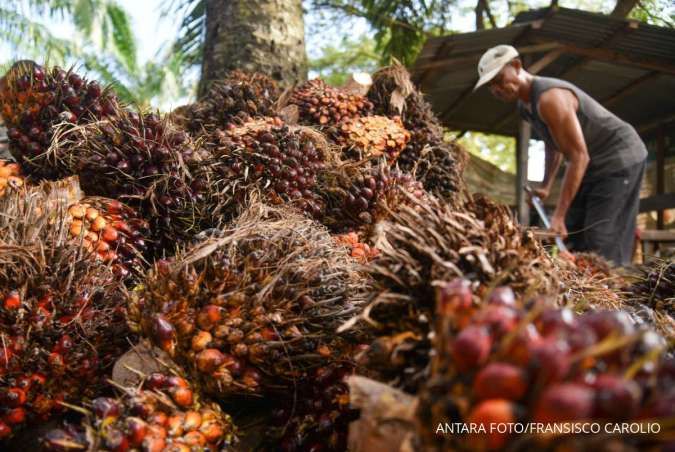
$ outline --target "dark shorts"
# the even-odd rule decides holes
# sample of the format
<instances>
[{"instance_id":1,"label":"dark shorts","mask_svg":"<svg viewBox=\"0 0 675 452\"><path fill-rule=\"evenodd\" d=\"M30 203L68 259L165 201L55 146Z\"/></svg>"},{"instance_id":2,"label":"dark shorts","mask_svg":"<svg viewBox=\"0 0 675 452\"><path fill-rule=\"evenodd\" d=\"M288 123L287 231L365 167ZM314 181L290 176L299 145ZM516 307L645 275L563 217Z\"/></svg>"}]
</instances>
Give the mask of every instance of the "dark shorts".
<instances>
[{"instance_id":1,"label":"dark shorts","mask_svg":"<svg viewBox=\"0 0 675 452\"><path fill-rule=\"evenodd\" d=\"M566 218L569 245L575 251L594 251L617 265L628 265L631 261L634 247L636 220L639 207L640 188L646 162L644 161L627 168L595 179L584 179L568 211Z\"/></svg>"}]
</instances>

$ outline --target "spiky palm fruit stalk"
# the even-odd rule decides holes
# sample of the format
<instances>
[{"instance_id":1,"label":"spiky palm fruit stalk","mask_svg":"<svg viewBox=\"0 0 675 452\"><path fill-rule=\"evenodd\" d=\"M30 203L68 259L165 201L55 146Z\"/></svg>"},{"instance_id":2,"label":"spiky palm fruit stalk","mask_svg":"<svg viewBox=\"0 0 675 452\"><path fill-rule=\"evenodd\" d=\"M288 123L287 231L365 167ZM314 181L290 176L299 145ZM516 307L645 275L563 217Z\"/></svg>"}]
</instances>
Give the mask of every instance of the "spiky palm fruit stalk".
<instances>
[{"instance_id":1,"label":"spiky palm fruit stalk","mask_svg":"<svg viewBox=\"0 0 675 452\"><path fill-rule=\"evenodd\" d=\"M222 238L214 238L179 253L173 263L159 262L148 275L141 290L133 299L131 319L136 319L141 331L199 379L209 393L221 397L236 394L266 393L286 390L311 369L340 359L352 352L348 337L335 334L335 328L362 303L369 280L357 270L357 265L324 229L292 210L255 203L221 234Z\"/></svg>"},{"instance_id":2,"label":"spiky palm fruit stalk","mask_svg":"<svg viewBox=\"0 0 675 452\"><path fill-rule=\"evenodd\" d=\"M225 132L220 131L213 135L218 144L212 152L214 159L204 165L214 174L216 191L221 197L228 196L231 201L223 203L223 209L233 212L225 216L230 217L239 210L252 190L257 190L263 193L263 198L274 204L290 203L314 218L320 218L323 213L323 202L316 192L317 178L324 169L326 161L330 159L327 142L322 135L306 127L288 126L277 118L267 118L248 122Z\"/></svg>"},{"instance_id":3,"label":"spiky palm fruit stalk","mask_svg":"<svg viewBox=\"0 0 675 452\"><path fill-rule=\"evenodd\" d=\"M490 423L533 423L596 422L600 425L644 421L663 424L651 435L622 435L620 431L602 429L606 433L619 433L601 438L604 443L610 440L634 446L663 444L669 439L662 433L675 413L675 389L672 385L675 361L666 355L666 341L651 330L637 330L627 314L621 311L598 311L577 315L567 308L559 308L542 299L527 305L507 287L499 287L492 291L481 304L474 304L470 281L458 279L438 286L434 319L433 357L430 380L423 390L419 409L420 431L426 450L470 449L475 450L498 450L517 442L516 450L547 449L591 450L597 447L595 436L573 431L560 435L549 435L539 432L527 436L488 428ZM485 434L437 435L427 426L446 422L449 417L455 422L473 423L486 429Z\"/></svg>"},{"instance_id":4,"label":"spiky palm fruit stalk","mask_svg":"<svg viewBox=\"0 0 675 452\"><path fill-rule=\"evenodd\" d=\"M226 451L236 442L236 429L230 416L222 411L217 404L203 400L187 380L175 374L151 373L140 387L118 387L119 397L97 397L83 407L72 407L85 416L78 424L67 423L61 428L50 430L41 439L45 450L54 451L75 450L118 451L164 451L187 452L195 450L206 451Z\"/></svg>"},{"instance_id":5,"label":"spiky palm fruit stalk","mask_svg":"<svg viewBox=\"0 0 675 452\"><path fill-rule=\"evenodd\" d=\"M399 117L388 118L384 116L366 116L368 117L347 118L338 125L333 133L338 144L342 146L347 157L359 160L384 156L390 164L394 164L410 139L410 134L403 126Z\"/></svg>"},{"instance_id":6,"label":"spiky palm fruit stalk","mask_svg":"<svg viewBox=\"0 0 675 452\"><path fill-rule=\"evenodd\" d=\"M25 183L25 179L22 174L20 166L16 163L0 159L0 198L4 196L9 191L15 191L21 189Z\"/></svg>"},{"instance_id":7,"label":"spiky palm fruit stalk","mask_svg":"<svg viewBox=\"0 0 675 452\"><path fill-rule=\"evenodd\" d=\"M306 82L295 88L288 99L288 105L297 105L299 112L299 119L302 124L323 126L330 125L336 125L341 121L348 118L355 118L371 114L374 106L368 99L360 95L352 94L330 86L320 79L314 79Z\"/></svg>"},{"instance_id":8,"label":"spiky palm fruit stalk","mask_svg":"<svg viewBox=\"0 0 675 452\"><path fill-rule=\"evenodd\" d=\"M373 76L373 84L368 93L368 98L373 102L375 113L388 116L400 116L404 126L411 134L411 138L398 160L399 166L406 171L413 171L417 166L416 173L417 177L424 185L425 190L450 200L455 192L464 190L461 175L466 158L466 152L456 144L444 142L442 125L421 93L415 88L406 69L399 62L376 72Z\"/></svg>"},{"instance_id":9,"label":"spiky palm fruit stalk","mask_svg":"<svg viewBox=\"0 0 675 452\"><path fill-rule=\"evenodd\" d=\"M70 245L66 207L57 187L52 187L59 197L51 198L43 186L20 193L8 195L0 201L0 332L2 346L0 353L0 437L6 438L24 425L44 422L53 414L62 410L59 401L76 402L97 390L114 362L126 349L130 332L127 327L124 302L124 287L106 263L92 259L83 247Z\"/></svg>"},{"instance_id":10,"label":"spiky palm fruit stalk","mask_svg":"<svg viewBox=\"0 0 675 452\"><path fill-rule=\"evenodd\" d=\"M174 117L177 122L193 134L211 133L217 129L224 130L233 125L238 125L258 117L272 116L274 103L280 95L280 90L276 82L264 74L256 73L250 73L236 70L229 73L223 80L212 83L206 94L198 102L186 106L175 112Z\"/></svg>"},{"instance_id":11,"label":"spiky palm fruit stalk","mask_svg":"<svg viewBox=\"0 0 675 452\"><path fill-rule=\"evenodd\" d=\"M106 263L111 263L114 273L123 278L141 273L146 265L144 258L148 253L148 247L146 241L150 235L148 222L141 218L136 211L116 200L98 197L89 197L69 206L68 210L69 222L68 229L70 239L84 248Z\"/></svg>"},{"instance_id":12,"label":"spiky palm fruit stalk","mask_svg":"<svg viewBox=\"0 0 675 452\"><path fill-rule=\"evenodd\" d=\"M339 364L317 368L304 380L298 384L294 399L279 404L272 412L272 424L267 433L271 448L285 452L292 452L318 450L325 451L347 451L348 424L358 418L358 411L350 407L349 389L343 379L354 371L351 365Z\"/></svg>"},{"instance_id":13,"label":"spiky palm fruit stalk","mask_svg":"<svg viewBox=\"0 0 675 452\"><path fill-rule=\"evenodd\" d=\"M47 68L26 60L13 66L0 82L0 107L4 121L8 128L8 135L10 142L10 151L28 175L40 178L55 179L69 175L59 163L60 155L47 152L51 144L55 125L63 123L70 127L80 124L84 124L117 114L119 108L117 99L111 91L104 89L95 81L87 81L71 70L66 71L58 67Z\"/></svg>"},{"instance_id":14,"label":"spiky palm fruit stalk","mask_svg":"<svg viewBox=\"0 0 675 452\"><path fill-rule=\"evenodd\" d=\"M389 166L384 158L378 161L338 162L331 165L321 174L318 185L318 190L322 197L326 206L325 214L320 221L335 232L348 232L353 229L363 227L370 227L389 214L390 210L395 208L408 197L401 197L402 192L411 192L416 198L424 195L411 176Z\"/></svg>"},{"instance_id":15,"label":"spiky palm fruit stalk","mask_svg":"<svg viewBox=\"0 0 675 452\"><path fill-rule=\"evenodd\" d=\"M657 319L664 325L663 330L672 337L675 333L675 262L653 258L649 262L638 267L638 274L629 276L631 283L623 288L623 296L631 305L641 304L651 307L661 319Z\"/></svg>"}]
</instances>

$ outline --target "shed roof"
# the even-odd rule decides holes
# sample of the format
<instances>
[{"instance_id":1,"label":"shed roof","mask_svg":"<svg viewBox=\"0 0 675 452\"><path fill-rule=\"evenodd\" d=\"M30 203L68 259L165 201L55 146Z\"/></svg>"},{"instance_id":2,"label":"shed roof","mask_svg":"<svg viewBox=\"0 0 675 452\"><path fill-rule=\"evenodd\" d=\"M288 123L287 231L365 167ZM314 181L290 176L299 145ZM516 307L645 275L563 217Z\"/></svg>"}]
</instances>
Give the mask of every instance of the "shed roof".
<instances>
[{"instance_id":1,"label":"shed roof","mask_svg":"<svg viewBox=\"0 0 675 452\"><path fill-rule=\"evenodd\" d=\"M509 27L432 38L427 41L412 69L413 80L419 85L444 125L455 130L473 130L515 136L518 131L518 121L513 105L497 102L485 88L473 93L473 87L478 78L476 69L479 58L486 49L499 44L511 44L519 50L529 71L543 76L558 77L574 83L623 119L631 123L641 132L646 132L658 125L675 120L675 30L650 25L633 20L613 18L605 15L564 8L545 8L520 13Z\"/></svg>"}]
</instances>

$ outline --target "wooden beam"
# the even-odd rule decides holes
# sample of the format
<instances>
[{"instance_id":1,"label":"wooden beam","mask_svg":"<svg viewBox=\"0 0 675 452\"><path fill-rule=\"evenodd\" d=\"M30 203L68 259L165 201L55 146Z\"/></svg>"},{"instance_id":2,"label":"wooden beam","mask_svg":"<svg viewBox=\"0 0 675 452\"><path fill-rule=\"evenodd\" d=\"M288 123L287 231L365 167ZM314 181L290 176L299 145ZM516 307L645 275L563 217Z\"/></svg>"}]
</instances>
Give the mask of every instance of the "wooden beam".
<instances>
[{"instance_id":1,"label":"wooden beam","mask_svg":"<svg viewBox=\"0 0 675 452\"><path fill-rule=\"evenodd\" d=\"M529 207L525 193L525 187L528 182L527 172L528 168L528 156L529 142L531 134L531 127L529 123L520 119L519 127L519 131L516 143L516 210L518 219L521 225L529 226Z\"/></svg>"},{"instance_id":2,"label":"wooden beam","mask_svg":"<svg viewBox=\"0 0 675 452\"><path fill-rule=\"evenodd\" d=\"M675 208L675 193L668 193L666 194L656 195L645 198L640 199L639 212L642 213Z\"/></svg>"},{"instance_id":3,"label":"wooden beam","mask_svg":"<svg viewBox=\"0 0 675 452\"><path fill-rule=\"evenodd\" d=\"M639 134L643 134L663 124L668 124L675 121L675 114L671 114L640 124L636 125L635 127Z\"/></svg>"},{"instance_id":4,"label":"wooden beam","mask_svg":"<svg viewBox=\"0 0 675 452\"><path fill-rule=\"evenodd\" d=\"M665 128L663 124L659 128L657 140L656 157L656 194L661 195L664 193L665 183ZM664 229L664 210L660 209L657 212L657 229Z\"/></svg>"},{"instance_id":5,"label":"wooden beam","mask_svg":"<svg viewBox=\"0 0 675 452\"><path fill-rule=\"evenodd\" d=\"M660 72L652 71L639 78L632 81L620 89L609 96L601 100L600 103L606 106L610 105L614 103L623 98L629 94L633 92L647 82L652 81L662 75Z\"/></svg>"}]
</instances>

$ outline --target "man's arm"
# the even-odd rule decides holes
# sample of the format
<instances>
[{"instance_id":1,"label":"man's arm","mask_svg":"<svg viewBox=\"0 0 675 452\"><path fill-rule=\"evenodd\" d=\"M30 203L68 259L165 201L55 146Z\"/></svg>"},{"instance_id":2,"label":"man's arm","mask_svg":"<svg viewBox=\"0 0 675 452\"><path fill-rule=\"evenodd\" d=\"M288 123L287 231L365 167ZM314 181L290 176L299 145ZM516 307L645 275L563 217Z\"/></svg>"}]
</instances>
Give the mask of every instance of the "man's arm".
<instances>
[{"instance_id":1,"label":"man's arm","mask_svg":"<svg viewBox=\"0 0 675 452\"><path fill-rule=\"evenodd\" d=\"M576 115L579 100L568 90L555 88L547 91L540 97L538 108L541 118L547 125L555 141L559 151L568 159L569 163L563 179L561 194L556 208L551 220L551 229L564 236L568 235L563 220L578 190L589 163L590 159L581 128Z\"/></svg>"},{"instance_id":2,"label":"man's arm","mask_svg":"<svg viewBox=\"0 0 675 452\"><path fill-rule=\"evenodd\" d=\"M563 158L562 154L552 147L546 144L545 151L545 168L544 177L540 187L534 191L541 199L546 199L549 195L559 169Z\"/></svg>"}]
</instances>

